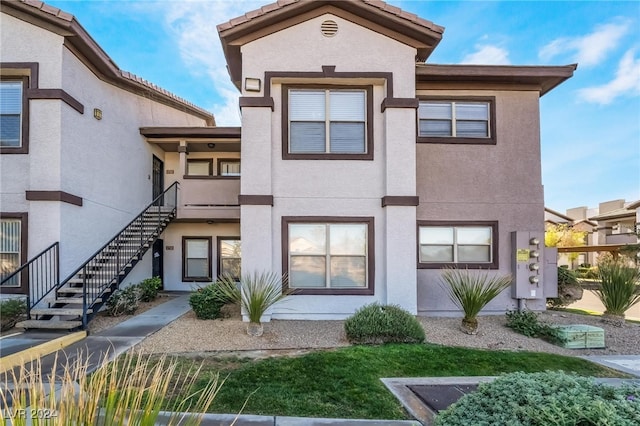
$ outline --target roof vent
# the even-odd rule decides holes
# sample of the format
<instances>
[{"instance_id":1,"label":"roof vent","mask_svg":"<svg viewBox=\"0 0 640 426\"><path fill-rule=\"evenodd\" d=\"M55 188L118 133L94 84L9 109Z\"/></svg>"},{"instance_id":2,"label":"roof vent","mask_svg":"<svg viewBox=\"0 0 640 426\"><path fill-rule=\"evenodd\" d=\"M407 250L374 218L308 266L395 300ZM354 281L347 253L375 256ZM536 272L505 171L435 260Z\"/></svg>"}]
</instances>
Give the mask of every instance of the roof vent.
<instances>
[{"instance_id":1,"label":"roof vent","mask_svg":"<svg viewBox=\"0 0 640 426\"><path fill-rule=\"evenodd\" d=\"M321 25L321 33L326 37L332 37L336 34L338 30L338 26L336 22L332 20L325 20Z\"/></svg>"}]
</instances>

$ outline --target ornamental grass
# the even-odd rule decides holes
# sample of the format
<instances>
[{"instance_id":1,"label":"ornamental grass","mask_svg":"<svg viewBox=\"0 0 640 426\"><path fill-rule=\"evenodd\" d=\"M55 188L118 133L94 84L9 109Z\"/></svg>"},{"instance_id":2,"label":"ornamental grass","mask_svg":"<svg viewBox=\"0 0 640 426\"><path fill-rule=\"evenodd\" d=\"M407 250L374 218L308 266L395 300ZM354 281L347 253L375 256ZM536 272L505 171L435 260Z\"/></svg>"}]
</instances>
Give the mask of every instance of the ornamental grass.
<instances>
[{"instance_id":1,"label":"ornamental grass","mask_svg":"<svg viewBox=\"0 0 640 426\"><path fill-rule=\"evenodd\" d=\"M98 425L105 426L128 425L199 425L204 414L212 404L221 384L217 376L211 376L209 381L198 380L202 368L180 369L176 360L165 357L151 359L150 355L126 354L113 362L109 362L106 355L100 360L99 367L91 374L90 358L79 353L76 357L68 357L63 362L57 355L51 370L43 368L42 361L38 359L5 373L4 382L0 390L0 400L3 412L0 418L0 426L10 424L14 426L33 425ZM174 395L183 395L174 403L169 405L167 399ZM193 391L197 381L199 390Z\"/></svg>"},{"instance_id":2,"label":"ornamental grass","mask_svg":"<svg viewBox=\"0 0 640 426\"><path fill-rule=\"evenodd\" d=\"M640 272L637 268L627 266L619 261L610 261L598 264L598 277L601 284L600 288L591 291L600 299L605 308L605 316L621 317L621 321L624 322L625 312L640 301Z\"/></svg>"},{"instance_id":3,"label":"ornamental grass","mask_svg":"<svg viewBox=\"0 0 640 426\"><path fill-rule=\"evenodd\" d=\"M512 279L511 275L501 275L489 276L488 272L474 271L473 272L466 269L445 269L442 274L442 286L453 303L461 309L464 313L464 317L462 321L462 330L470 334L476 334L478 326L477 315L486 305L503 291L511 285Z\"/></svg>"}]
</instances>

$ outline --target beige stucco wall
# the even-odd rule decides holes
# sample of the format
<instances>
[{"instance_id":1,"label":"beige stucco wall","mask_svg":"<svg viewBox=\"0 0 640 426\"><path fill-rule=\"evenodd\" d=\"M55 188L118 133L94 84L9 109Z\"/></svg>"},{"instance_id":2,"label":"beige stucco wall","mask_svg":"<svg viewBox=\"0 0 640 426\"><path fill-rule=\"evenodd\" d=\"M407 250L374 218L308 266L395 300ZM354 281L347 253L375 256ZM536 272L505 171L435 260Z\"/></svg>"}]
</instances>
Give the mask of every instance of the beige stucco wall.
<instances>
[{"instance_id":1,"label":"beige stucco wall","mask_svg":"<svg viewBox=\"0 0 640 426\"><path fill-rule=\"evenodd\" d=\"M398 244L398 238L415 235L415 207L405 207L389 212L381 207L381 198L386 195L415 195L415 126L407 123L415 122L415 110L388 110L383 114L379 108L387 93L384 79L277 79L272 80L271 95L274 100L274 111L268 108L243 108L242 155L243 160L242 195L274 195L274 206L242 206L241 217L243 240L243 271L268 269L278 272L282 270L282 244L281 229L283 216L304 216L373 217L375 221L375 292L374 296L295 295L274 310L273 318L337 319L347 317L363 304L375 301L398 303L415 312L415 246ZM415 49L331 14L327 14L293 26L246 44L242 47L243 76L263 79L266 71L321 72L323 66L335 66L335 72L393 72L394 97L415 97ZM282 83L373 85L373 161L351 160L282 160ZM338 24L338 33L333 37L324 37L320 31L321 23L329 18ZM243 96L264 95L244 91ZM399 249L399 253L389 253L390 248Z\"/></svg>"},{"instance_id":2,"label":"beige stucco wall","mask_svg":"<svg viewBox=\"0 0 640 426\"><path fill-rule=\"evenodd\" d=\"M417 144L417 192L420 198L420 204L417 209L417 220L486 221L498 221L499 245L499 273L511 273L511 262L512 250L510 233L514 231L544 231L544 205L540 157L538 93L533 91L446 91L448 96L496 96L496 145ZM431 269L418 269L418 313L431 315L458 314L458 310L449 300L440 285L440 271ZM517 306L508 289L486 308L485 313L502 313ZM544 299L527 301L529 309L544 309ZM419 95L444 95L441 91L418 90Z\"/></svg>"},{"instance_id":3,"label":"beige stucco wall","mask_svg":"<svg viewBox=\"0 0 640 426\"><path fill-rule=\"evenodd\" d=\"M182 282L182 237L212 237L212 242L211 246L212 254L212 276L215 277L219 275L217 261L217 237L240 237L240 225L236 223L218 223L214 224L200 223L172 223L163 233L161 237L164 241L164 289L175 291L191 291L209 283L191 282Z\"/></svg>"},{"instance_id":4,"label":"beige stucco wall","mask_svg":"<svg viewBox=\"0 0 640 426\"><path fill-rule=\"evenodd\" d=\"M61 242L61 275L65 276L101 246L151 202L151 187L152 153L163 160L164 152L146 142L139 132L141 126L196 126L205 124L202 119L116 87L103 81L85 66L73 53L63 46L64 37L1 13L1 61L6 62L37 62L39 66L39 88L62 89L85 106L83 115L60 100L43 100L33 99L29 101L29 153L25 155L12 154L0 156L2 175L2 211L25 211L29 213L29 258L56 240ZM61 190L83 198L83 207L58 202L26 201L25 190ZM93 108L101 108L104 118L100 121L93 118Z\"/></svg>"}]
</instances>

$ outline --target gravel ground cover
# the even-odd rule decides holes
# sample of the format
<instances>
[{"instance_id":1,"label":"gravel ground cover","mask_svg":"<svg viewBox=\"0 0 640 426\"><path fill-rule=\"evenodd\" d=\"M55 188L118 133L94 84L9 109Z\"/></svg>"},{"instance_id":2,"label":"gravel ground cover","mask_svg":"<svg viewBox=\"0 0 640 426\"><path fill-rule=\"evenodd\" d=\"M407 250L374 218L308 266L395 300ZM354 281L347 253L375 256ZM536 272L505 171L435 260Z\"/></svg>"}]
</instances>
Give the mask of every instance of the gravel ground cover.
<instances>
[{"instance_id":1,"label":"gravel ground cover","mask_svg":"<svg viewBox=\"0 0 640 426\"><path fill-rule=\"evenodd\" d=\"M349 345L343 330L343 321L322 321L274 320L265 324L264 336L257 338L248 336L245 330L246 324L241 321L238 308L226 308L227 318L213 320L198 320L192 310L142 342L135 348L147 353L183 354L188 353L217 355L226 352L236 355L251 351L264 351L269 354L298 352L311 349L340 347ZM428 342L436 344L498 350L537 351L566 355L640 355L640 323L629 323L620 328L601 323L598 317L555 311L540 313L540 320L554 324L584 324L604 328L606 348L577 350L565 349L542 340L521 335L506 327L506 319L504 315L480 317L480 332L472 337L459 330L460 318L441 318L423 317L419 319L425 330Z\"/></svg>"}]
</instances>

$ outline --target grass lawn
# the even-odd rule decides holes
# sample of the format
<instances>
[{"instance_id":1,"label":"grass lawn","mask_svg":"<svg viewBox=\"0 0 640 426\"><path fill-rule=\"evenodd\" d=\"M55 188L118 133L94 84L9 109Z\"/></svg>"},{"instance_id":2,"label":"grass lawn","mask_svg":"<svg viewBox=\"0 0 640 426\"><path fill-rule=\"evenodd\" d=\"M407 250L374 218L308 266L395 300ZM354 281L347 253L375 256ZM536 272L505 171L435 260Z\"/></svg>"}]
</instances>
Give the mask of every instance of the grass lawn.
<instances>
[{"instance_id":1,"label":"grass lawn","mask_svg":"<svg viewBox=\"0 0 640 426\"><path fill-rule=\"evenodd\" d=\"M242 413L247 414L378 419L408 419L401 405L386 389L379 379L385 377L473 376L494 375L517 371L533 372L548 370L561 370L587 376L606 377L625 377L618 373L578 358L541 353L481 350L417 344L411 345L356 346L327 351L320 351L297 357L271 358L257 361L248 359L205 358L200 384L218 372L226 379L210 410L219 413L239 413L246 400L247 404ZM186 364L201 362L183 357L180 362Z\"/></svg>"}]
</instances>

